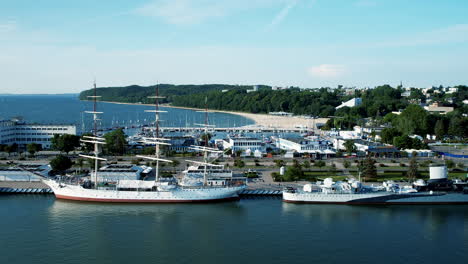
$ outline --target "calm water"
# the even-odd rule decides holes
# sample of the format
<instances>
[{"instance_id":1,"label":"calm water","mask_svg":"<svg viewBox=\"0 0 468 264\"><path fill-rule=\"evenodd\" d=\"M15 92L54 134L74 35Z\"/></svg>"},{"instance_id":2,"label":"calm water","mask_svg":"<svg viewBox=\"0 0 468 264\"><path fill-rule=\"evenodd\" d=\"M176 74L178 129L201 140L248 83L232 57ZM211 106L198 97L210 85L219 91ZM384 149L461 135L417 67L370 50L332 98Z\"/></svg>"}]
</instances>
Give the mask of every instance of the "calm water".
<instances>
[{"instance_id":1,"label":"calm water","mask_svg":"<svg viewBox=\"0 0 468 264\"><path fill-rule=\"evenodd\" d=\"M0 96L0 119L8 119L15 116L22 116L26 122L33 123L74 124L80 129L90 130L91 126L91 115L87 114L81 114L86 110L92 110L92 102L85 102L78 100L78 96L64 95L56 95L38 96L31 95L27 96ZM148 124L154 120L154 113L145 113L144 110L151 109L155 109L153 107L137 105L126 105L106 103L98 103L98 111L103 111L102 122L102 127L125 126L130 126L140 124ZM195 123L204 123L205 114L195 111L182 109L168 108L163 108L169 113L161 114L162 126L173 127L177 127L194 126ZM240 126L253 124L252 120L240 116L222 113L209 113L209 123L221 127Z\"/></svg>"},{"instance_id":2,"label":"calm water","mask_svg":"<svg viewBox=\"0 0 468 264\"><path fill-rule=\"evenodd\" d=\"M3 195L0 199L0 263L191 263L415 263L465 263L468 256L468 206L408 206L374 207L331 205L304 205L284 204L279 200L258 199L218 204L172 205L112 205L56 201L53 196Z\"/></svg>"}]
</instances>

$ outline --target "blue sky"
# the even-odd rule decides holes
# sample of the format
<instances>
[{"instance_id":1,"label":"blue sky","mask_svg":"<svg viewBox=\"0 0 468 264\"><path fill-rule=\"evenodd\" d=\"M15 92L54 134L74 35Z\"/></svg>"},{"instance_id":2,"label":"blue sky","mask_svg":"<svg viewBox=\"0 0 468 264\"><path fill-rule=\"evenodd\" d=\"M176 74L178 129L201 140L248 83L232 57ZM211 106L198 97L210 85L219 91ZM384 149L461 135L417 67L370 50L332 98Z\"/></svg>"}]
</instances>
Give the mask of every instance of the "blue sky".
<instances>
[{"instance_id":1,"label":"blue sky","mask_svg":"<svg viewBox=\"0 0 468 264\"><path fill-rule=\"evenodd\" d=\"M147 85L157 83L191 84L214 83L241 84L264 84L282 86L318 87L339 85L363 87L384 84L398 85L401 80L405 86L424 87L434 85L468 84L468 0L414 0L410 1L386 0L150 0L51 1L0 0L0 67L2 79L1 93L65 93L78 92L90 87L95 77L99 86L115 86L136 84Z\"/></svg>"}]
</instances>

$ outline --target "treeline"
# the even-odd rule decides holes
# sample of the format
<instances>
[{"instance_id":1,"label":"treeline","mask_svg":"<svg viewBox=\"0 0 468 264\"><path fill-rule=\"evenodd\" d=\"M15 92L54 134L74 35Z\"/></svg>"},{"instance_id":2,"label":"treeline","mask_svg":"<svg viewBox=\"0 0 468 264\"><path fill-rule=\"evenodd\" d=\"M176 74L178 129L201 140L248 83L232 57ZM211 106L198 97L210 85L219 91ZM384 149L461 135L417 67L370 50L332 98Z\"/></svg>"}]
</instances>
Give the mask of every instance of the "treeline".
<instances>
[{"instance_id":1,"label":"treeline","mask_svg":"<svg viewBox=\"0 0 468 264\"><path fill-rule=\"evenodd\" d=\"M148 86L130 85L132 86L120 87L101 87L96 89L97 96L102 96L102 100L107 101L131 103L153 103L155 99L149 99L148 96L155 96L156 85ZM172 102L174 97L203 93L212 91L252 89L252 86L243 86L219 84L193 85L182 85L160 84L158 86L160 96L166 97L165 99L161 99L159 103L167 103ZM93 88L80 93L79 100L88 100L88 96L92 96L94 93ZM264 89L268 86L259 86Z\"/></svg>"},{"instance_id":2,"label":"treeline","mask_svg":"<svg viewBox=\"0 0 468 264\"><path fill-rule=\"evenodd\" d=\"M393 88L387 85L377 87L374 89L363 91L356 90L354 95L345 95L342 89L330 89L326 88L302 90L298 88L292 88L284 90L273 91L270 86L261 85L258 92L247 92L253 86L245 86L214 84L204 85L180 85L160 84L159 89L160 95L166 97L160 103L170 103L175 106L202 108L207 104L208 108L219 110L241 111L255 113L264 113L281 111L288 112L298 115L309 115L325 117L350 111L350 114L362 117L372 117L381 115L404 108L408 105L408 100L402 100L401 94L403 90ZM105 101L110 101L134 103L153 103L147 97L155 94L155 86L134 86L98 88L97 93ZM335 107L354 97L362 97L363 102L362 106L350 109L344 108L336 111ZM88 96L93 94L92 89L80 93L80 100L86 100Z\"/></svg>"}]
</instances>

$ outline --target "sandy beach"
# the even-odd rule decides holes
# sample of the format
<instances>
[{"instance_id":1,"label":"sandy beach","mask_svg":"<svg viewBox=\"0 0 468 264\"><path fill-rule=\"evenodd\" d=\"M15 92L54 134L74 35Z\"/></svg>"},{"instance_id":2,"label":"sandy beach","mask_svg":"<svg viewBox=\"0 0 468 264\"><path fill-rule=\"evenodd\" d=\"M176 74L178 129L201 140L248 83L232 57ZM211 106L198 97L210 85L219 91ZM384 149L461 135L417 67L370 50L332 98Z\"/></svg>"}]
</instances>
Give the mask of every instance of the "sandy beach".
<instances>
[{"instance_id":1,"label":"sandy beach","mask_svg":"<svg viewBox=\"0 0 468 264\"><path fill-rule=\"evenodd\" d=\"M325 124L328 118L318 118L314 120L309 118L299 117L278 116L265 114L256 114L250 113L229 111L215 110L209 110L209 112L215 112L232 114L241 116L250 119L254 121L256 126L260 126L264 127L273 128L271 127L284 129L301 127L306 128L311 128L315 123L315 125L320 123ZM199 111L204 110L204 109L184 107L173 106L165 104L160 106L162 107L177 108L181 109L185 109ZM102 102L119 104L138 105L144 105L153 106L150 104L124 103L119 102L102 101Z\"/></svg>"}]
</instances>

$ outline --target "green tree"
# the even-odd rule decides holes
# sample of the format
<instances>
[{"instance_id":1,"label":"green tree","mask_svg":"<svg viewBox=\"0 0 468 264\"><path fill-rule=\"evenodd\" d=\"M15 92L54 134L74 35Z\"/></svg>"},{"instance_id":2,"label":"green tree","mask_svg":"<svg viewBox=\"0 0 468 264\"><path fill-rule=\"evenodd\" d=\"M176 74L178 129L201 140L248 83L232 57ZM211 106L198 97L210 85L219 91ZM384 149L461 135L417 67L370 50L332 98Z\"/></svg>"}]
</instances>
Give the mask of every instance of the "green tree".
<instances>
[{"instance_id":1,"label":"green tree","mask_svg":"<svg viewBox=\"0 0 468 264\"><path fill-rule=\"evenodd\" d=\"M451 136L457 137L464 138L468 137L468 118L458 117L460 116L455 116L450 119L449 127L448 130L448 134Z\"/></svg>"},{"instance_id":2,"label":"green tree","mask_svg":"<svg viewBox=\"0 0 468 264\"><path fill-rule=\"evenodd\" d=\"M410 104L398 117L397 124L397 128L402 134L407 135L415 134L424 136L427 132L428 128L427 125L427 111L418 105Z\"/></svg>"},{"instance_id":3,"label":"green tree","mask_svg":"<svg viewBox=\"0 0 468 264\"><path fill-rule=\"evenodd\" d=\"M317 161L313 164L320 169L326 165L324 161L318 160L320 161Z\"/></svg>"},{"instance_id":4,"label":"green tree","mask_svg":"<svg viewBox=\"0 0 468 264\"><path fill-rule=\"evenodd\" d=\"M142 150L142 154L145 155L154 155L155 153L155 147L146 147Z\"/></svg>"},{"instance_id":5,"label":"green tree","mask_svg":"<svg viewBox=\"0 0 468 264\"><path fill-rule=\"evenodd\" d=\"M85 161L83 158L79 158L77 160L76 158L75 164L79 167L80 171L79 169L80 173L84 165Z\"/></svg>"},{"instance_id":6,"label":"green tree","mask_svg":"<svg viewBox=\"0 0 468 264\"><path fill-rule=\"evenodd\" d=\"M410 161L409 164L408 169L406 174L407 176L410 180L414 180L418 177L419 177L418 165L417 161L416 156L413 156Z\"/></svg>"},{"instance_id":7,"label":"green tree","mask_svg":"<svg viewBox=\"0 0 468 264\"><path fill-rule=\"evenodd\" d=\"M308 169L312 166L311 165L310 161L306 160L305 160L302 165L304 168Z\"/></svg>"},{"instance_id":8,"label":"green tree","mask_svg":"<svg viewBox=\"0 0 468 264\"><path fill-rule=\"evenodd\" d=\"M382 130L381 135L382 142L389 144L393 144L393 141L395 137L401 136L401 133L395 128L386 128Z\"/></svg>"},{"instance_id":9,"label":"green tree","mask_svg":"<svg viewBox=\"0 0 468 264\"><path fill-rule=\"evenodd\" d=\"M122 155L126 152L127 144L126 137L122 129L117 129L113 131L105 134L104 136L106 145L105 146L106 151L110 154L113 155Z\"/></svg>"},{"instance_id":10,"label":"green tree","mask_svg":"<svg viewBox=\"0 0 468 264\"><path fill-rule=\"evenodd\" d=\"M446 160L445 163L447 167L447 168L451 169L455 167L455 162L451 160Z\"/></svg>"},{"instance_id":11,"label":"green tree","mask_svg":"<svg viewBox=\"0 0 468 264\"><path fill-rule=\"evenodd\" d=\"M40 144L35 143L31 143L26 146L27 148L27 150L30 154L32 156L37 152L42 150L42 145Z\"/></svg>"},{"instance_id":12,"label":"green tree","mask_svg":"<svg viewBox=\"0 0 468 264\"><path fill-rule=\"evenodd\" d=\"M350 155L354 152L356 152L356 147L353 140L346 140L344 144L343 145L345 148L348 154L349 155Z\"/></svg>"},{"instance_id":13,"label":"green tree","mask_svg":"<svg viewBox=\"0 0 468 264\"><path fill-rule=\"evenodd\" d=\"M288 166L286 169L284 174L282 178L283 178L284 181L292 181L301 179L303 176L303 172L300 166Z\"/></svg>"},{"instance_id":14,"label":"green tree","mask_svg":"<svg viewBox=\"0 0 468 264\"><path fill-rule=\"evenodd\" d=\"M52 170L56 171L63 174L67 169L71 168L72 164L72 161L66 156L62 155L58 155L58 156L51 160L50 165L52 168Z\"/></svg>"},{"instance_id":15,"label":"green tree","mask_svg":"<svg viewBox=\"0 0 468 264\"><path fill-rule=\"evenodd\" d=\"M369 156L367 156L367 158L363 161L362 168L362 176L366 179L376 179L377 177L377 170L375 164L375 160L373 159Z\"/></svg>"},{"instance_id":16,"label":"green tree","mask_svg":"<svg viewBox=\"0 0 468 264\"><path fill-rule=\"evenodd\" d=\"M17 143L13 143L12 145L9 145L5 147L5 151L9 154L7 155L10 156L12 152L13 153L18 151L18 147Z\"/></svg>"},{"instance_id":17,"label":"green tree","mask_svg":"<svg viewBox=\"0 0 468 264\"><path fill-rule=\"evenodd\" d=\"M286 165L287 164L283 161L285 160L274 160L274 162L277 167L281 167Z\"/></svg>"},{"instance_id":18,"label":"green tree","mask_svg":"<svg viewBox=\"0 0 468 264\"><path fill-rule=\"evenodd\" d=\"M175 168L180 165L180 161L176 159L173 159L171 164L173 168Z\"/></svg>"},{"instance_id":19,"label":"green tree","mask_svg":"<svg viewBox=\"0 0 468 264\"><path fill-rule=\"evenodd\" d=\"M445 132L445 126L443 120L440 119L436 121L435 127L434 129L436 137L438 140L442 140L444 138Z\"/></svg>"},{"instance_id":20,"label":"green tree","mask_svg":"<svg viewBox=\"0 0 468 264\"><path fill-rule=\"evenodd\" d=\"M351 165L351 163L347 160L346 159L343 163L344 168L349 168Z\"/></svg>"},{"instance_id":21,"label":"green tree","mask_svg":"<svg viewBox=\"0 0 468 264\"><path fill-rule=\"evenodd\" d=\"M86 153L90 153L90 152L94 151L94 144L90 143L82 142L81 145L81 150ZM90 140L84 137L86 136L93 136L93 134L89 133L84 133L83 135L82 133L81 139L86 140Z\"/></svg>"},{"instance_id":22,"label":"green tree","mask_svg":"<svg viewBox=\"0 0 468 264\"><path fill-rule=\"evenodd\" d=\"M234 161L234 166L241 168L245 166L245 162L241 159L240 158L236 158Z\"/></svg>"},{"instance_id":23,"label":"green tree","mask_svg":"<svg viewBox=\"0 0 468 264\"><path fill-rule=\"evenodd\" d=\"M67 134L59 135L57 134L56 133L52 139L51 138L52 148L61 151L59 152L64 152L68 154L69 152L74 150L76 147L80 146L80 137L75 135Z\"/></svg>"}]
</instances>

